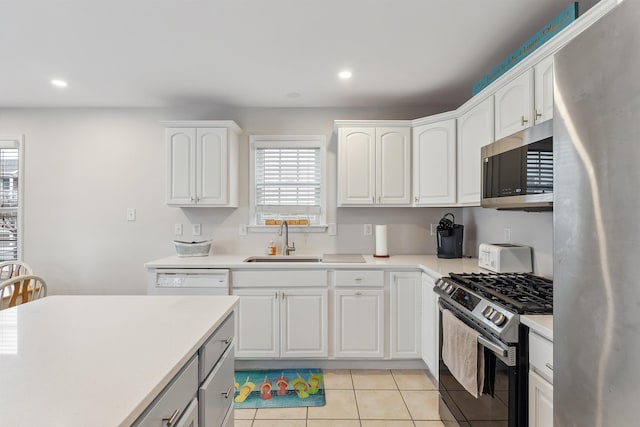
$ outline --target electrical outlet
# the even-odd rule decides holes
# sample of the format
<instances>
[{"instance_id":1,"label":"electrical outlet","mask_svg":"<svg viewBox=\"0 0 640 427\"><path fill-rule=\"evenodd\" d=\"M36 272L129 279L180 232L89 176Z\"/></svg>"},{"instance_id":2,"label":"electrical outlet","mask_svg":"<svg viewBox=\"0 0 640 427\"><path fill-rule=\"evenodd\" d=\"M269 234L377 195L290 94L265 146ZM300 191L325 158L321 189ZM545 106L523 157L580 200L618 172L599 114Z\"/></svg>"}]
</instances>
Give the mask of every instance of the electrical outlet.
<instances>
[{"instance_id":1,"label":"electrical outlet","mask_svg":"<svg viewBox=\"0 0 640 427\"><path fill-rule=\"evenodd\" d=\"M174 234L178 236L181 236L183 233L183 226L181 223L178 223L174 224Z\"/></svg>"},{"instance_id":2,"label":"electrical outlet","mask_svg":"<svg viewBox=\"0 0 640 427\"><path fill-rule=\"evenodd\" d=\"M195 236L200 236L201 234L201 224L192 224L192 235Z\"/></svg>"},{"instance_id":3,"label":"electrical outlet","mask_svg":"<svg viewBox=\"0 0 640 427\"><path fill-rule=\"evenodd\" d=\"M506 243L510 243L511 241L511 228L504 228L504 242Z\"/></svg>"},{"instance_id":4,"label":"electrical outlet","mask_svg":"<svg viewBox=\"0 0 640 427\"><path fill-rule=\"evenodd\" d=\"M337 228L336 223L330 223L329 222L327 231L328 235L333 236L335 236L337 233Z\"/></svg>"},{"instance_id":5,"label":"electrical outlet","mask_svg":"<svg viewBox=\"0 0 640 427\"><path fill-rule=\"evenodd\" d=\"M437 233L437 224L430 224L430 234L431 236L435 236Z\"/></svg>"},{"instance_id":6,"label":"electrical outlet","mask_svg":"<svg viewBox=\"0 0 640 427\"><path fill-rule=\"evenodd\" d=\"M371 236L372 234L372 224L364 224L364 235L367 236Z\"/></svg>"},{"instance_id":7,"label":"electrical outlet","mask_svg":"<svg viewBox=\"0 0 640 427\"><path fill-rule=\"evenodd\" d=\"M127 221L135 221L136 219L136 209L134 208L127 208Z\"/></svg>"},{"instance_id":8,"label":"electrical outlet","mask_svg":"<svg viewBox=\"0 0 640 427\"><path fill-rule=\"evenodd\" d=\"M238 231L240 236L247 236L248 229L246 224L241 224L239 225L239 229Z\"/></svg>"}]
</instances>

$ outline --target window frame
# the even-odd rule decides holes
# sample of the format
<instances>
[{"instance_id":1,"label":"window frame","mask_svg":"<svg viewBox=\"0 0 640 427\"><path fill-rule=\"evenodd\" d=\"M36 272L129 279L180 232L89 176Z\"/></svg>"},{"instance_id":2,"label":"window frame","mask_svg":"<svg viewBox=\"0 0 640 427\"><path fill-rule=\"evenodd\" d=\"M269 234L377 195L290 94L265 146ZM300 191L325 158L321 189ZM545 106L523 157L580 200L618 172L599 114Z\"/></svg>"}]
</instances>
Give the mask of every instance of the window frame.
<instances>
[{"instance_id":1,"label":"window frame","mask_svg":"<svg viewBox=\"0 0 640 427\"><path fill-rule=\"evenodd\" d=\"M17 238L17 243L16 259L19 261L23 261L24 255L24 246L23 242L24 238L23 227L24 183L24 135L4 135L0 134L0 148L17 148L19 157L18 162L18 204L16 216Z\"/></svg>"},{"instance_id":2,"label":"window frame","mask_svg":"<svg viewBox=\"0 0 640 427\"><path fill-rule=\"evenodd\" d=\"M250 135L249 140L249 214L249 220L248 225L252 231L264 232L271 232L280 226L265 225L256 223L256 168L256 148L319 148L320 174L321 179L320 188L320 224L301 226L290 226L290 232L303 231L318 232L322 232L327 229L327 177L326 173L327 153L327 139L325 135Z\"/></svg>"}]
</instances>

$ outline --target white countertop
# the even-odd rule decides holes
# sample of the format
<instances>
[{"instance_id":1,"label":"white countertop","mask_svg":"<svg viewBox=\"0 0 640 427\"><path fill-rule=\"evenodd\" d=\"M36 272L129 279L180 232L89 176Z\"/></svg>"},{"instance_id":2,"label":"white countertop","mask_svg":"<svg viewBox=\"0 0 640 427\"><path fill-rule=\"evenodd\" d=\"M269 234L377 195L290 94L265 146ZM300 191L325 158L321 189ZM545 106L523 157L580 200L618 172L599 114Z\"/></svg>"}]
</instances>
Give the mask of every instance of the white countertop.
<instances>
[{"instance_id":1,"label":"white countertop","mask_svg":"<svg viewBox=\"0 0 640 427\"><path fill-rule=\"evenodd\" d=\"M63 426L72 427L128 426L138 417L235 307L239 297L230 296L50 296L27 304L0 311L0 424L15 427Z\"/></svg>"},{"instance_id":2,"label":"white countertop","mask_svg":"<svg viewBox=\"0 0 640 427\"><path fill-rule=\"evenodd\" d=\"M172 256L152 261L145 264L145 268L219 268L242 269L269 269L278 268L295 269L299 268L306 269L360 269L373 268L420 269L433 276L438 277L454 272L458 273L489 272L478 267L478 258L441 259L434 255L394 255L387 258L377 258L370 255L363 255L365 263L330 263L320 262L314 263L280 262L276 263L242 262L250 255L242 254L236 255L211 255L204 257L184 257ZM301 253L295 256L303 256ZM310 254L320 256L322 254Z\"/></svg>"},{"instance_id":3,"label":"white countertop","mask_svg":"<svg viewBox=\"0 0 640 427\"><path fill-rule=\"evenodd\" d=\"M553 315L522 315L521 318L521 322L526 325L532 330L553 342Z\"/></svg>"}]
</instances>

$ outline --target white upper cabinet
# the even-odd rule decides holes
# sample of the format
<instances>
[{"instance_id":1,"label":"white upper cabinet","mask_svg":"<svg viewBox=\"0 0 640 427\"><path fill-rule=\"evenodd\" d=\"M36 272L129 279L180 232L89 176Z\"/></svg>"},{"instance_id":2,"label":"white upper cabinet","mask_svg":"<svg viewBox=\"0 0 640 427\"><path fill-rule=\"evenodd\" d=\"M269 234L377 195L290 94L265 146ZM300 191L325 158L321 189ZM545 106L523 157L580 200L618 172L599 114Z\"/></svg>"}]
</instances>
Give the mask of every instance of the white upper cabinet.
<instances>
[{"instance_id":1,"label":"white upper cabinet","mask_svg":"<svg viewBox=\"0 0 640 427\"><path fill-rule=\"evenodd\" d=\"M233 121L205 121L201 122L164 122L168 126L165 130L167 165L166 200L167 204L177 206L216 206L237 207L238 201L238 136L240 129Z\"/></svg>"},{"instance_id":2,"label":"white upper cabinet","mask_svg":"<svg viewBox=\"0 0 640 427\"><path fill-rule=\"evenodd\" d=\"M534 100L534 112L535 116L534 121L537 124L553 118L554 93L553 92L553 56L549 56L544 59L534 66L534 89L535 93Z\"/></svg>"},{"instance_id":3,"label":"white upper cabinet","mask_svg":"<svg viewBox=\"0 0 640 427\"><path fill-rule=\"evenodd\" d=\"M495 127L496 139L502 138L534 125L553 118L553 57L549 56L495 92Z\"/></svg>"},{"instance_id":4,"label":"white upper cabinet","mask_svg":"<svg viewBox=\"0 0 640 427\"><path fill-rule=\"evenodd\" d=\"M410 161L411 157L410 134L410 126L402 126L340 127L338 133L338 206L374 206L378 205L405 206L409 205L411 201L410 184Z\"/></svg>"},{"instance_id":5,"label":"white upper cabinet","mask_svg":"<svg viewBox=\"0 0 640 427\"><path fill-rule=\"evenodd\" d=\"M458 204L476 206L480 206L481 174L481 147L494 141L494 112L493 98L489 97L458 117L457 128L458 153L457 160L457 198Z\"/></svg>"},{"instance_id":6,"label":"white upper cabinet","mask_svg":"<svg viewBox=\"0 0 640 427\"><path fill-rule=\"evenodd\" d=\"M533 122L533 70L528 70L495 92L495 138L499 139L517 132L531 126Z\"/></svg>"},{"instance_id":7,"label":"white upper cabinet","mask_svg":"<svg viewBox=\"0 0 640 427\"><path fill-rule=\"evenodd\" d=\"M413 128L412 142L413 146L413 180L414 206L431 206L452 205L456 203L456 122L454 118L429 124L421 125Z\"/></svg>"}]
</instances>

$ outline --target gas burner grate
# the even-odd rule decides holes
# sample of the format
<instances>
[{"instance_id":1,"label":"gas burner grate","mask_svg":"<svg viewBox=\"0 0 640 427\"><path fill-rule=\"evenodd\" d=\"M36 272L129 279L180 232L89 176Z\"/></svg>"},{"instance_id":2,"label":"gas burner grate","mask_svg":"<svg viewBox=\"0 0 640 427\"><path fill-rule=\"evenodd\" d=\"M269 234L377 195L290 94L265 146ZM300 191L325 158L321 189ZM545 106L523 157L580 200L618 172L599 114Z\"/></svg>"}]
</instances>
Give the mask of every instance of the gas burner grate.
<instances>
[{"instance_id":1,"label":"gas burner grate","mask_svg":"<svg viewBox=\"0 0 640 427\"><path fill-rule=\"evenodd\" d=\"M450 278L461 286L466 287L494 301L519 314L550 314L553 310L553 282L548 279L526 273L468 273L459 274L451 273Z\"/></svg>"}]
</instances>

